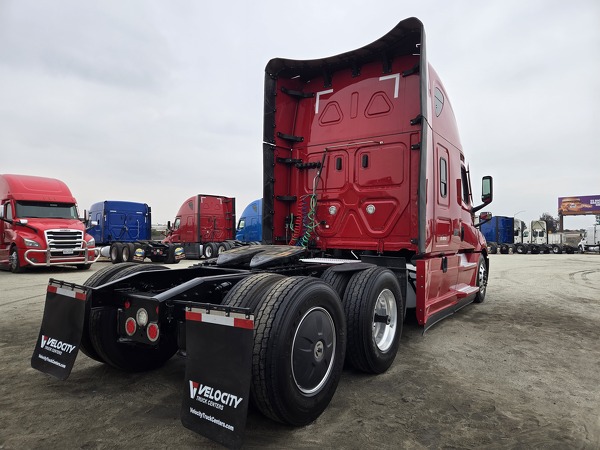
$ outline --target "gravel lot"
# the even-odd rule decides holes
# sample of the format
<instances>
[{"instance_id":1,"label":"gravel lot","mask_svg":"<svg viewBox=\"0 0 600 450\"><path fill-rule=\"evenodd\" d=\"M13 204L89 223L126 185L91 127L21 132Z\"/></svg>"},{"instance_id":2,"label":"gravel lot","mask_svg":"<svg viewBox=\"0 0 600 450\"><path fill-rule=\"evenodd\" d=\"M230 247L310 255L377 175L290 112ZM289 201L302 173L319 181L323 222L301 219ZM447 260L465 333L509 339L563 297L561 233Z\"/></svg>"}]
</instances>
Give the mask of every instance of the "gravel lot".
<instances>
[{"instance_id":1,"label":"gravel lot","mask_svg":"<svg viewBox=\"0 0 600 450\"><path fill-rule=\"evenodd\" d=\"M492 448L600 448L600 256L596 254L576 255L492 255L490 281L485 303L469 306L425 332L409 317L396 361L387 373L373 377L346 369L330 406L316 422L304 428L291 428L277 424L252 411L249 415L245 440L247 448ZM161 370L140 374L125 374L90 359L80 353L70 378L62 383L29 367L43 312L46 285L49 277L82 284L92 273L108 264L99 262L85 273L67 268L40 270L23 274L0 273L0 449L57 448L215 448L219 446L183 427L179 418L185 360L175 357Z\"/></svg>"}]
</instances>

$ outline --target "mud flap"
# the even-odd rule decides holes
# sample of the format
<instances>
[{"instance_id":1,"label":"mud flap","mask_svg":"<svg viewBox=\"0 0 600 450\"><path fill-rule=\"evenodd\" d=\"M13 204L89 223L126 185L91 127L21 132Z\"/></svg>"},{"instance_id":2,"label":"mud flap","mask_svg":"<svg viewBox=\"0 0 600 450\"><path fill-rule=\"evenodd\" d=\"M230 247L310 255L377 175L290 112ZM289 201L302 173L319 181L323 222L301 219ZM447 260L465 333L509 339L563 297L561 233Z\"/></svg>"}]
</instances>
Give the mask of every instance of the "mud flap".
<instances>
[{"instance_id":1,"label":"mud flap","mask_svg":"<svg viewBox=\"0 0 600 450\"><path fill-rule=\"evenodd\" d=\"M186 312L186 339L187 361L181 413L181 420L184 426L229 448L238 448L242 446L248 410L251 373L254 319L252 315L232 312L228 314L224 311L213 309L208 312L203 308L189 308Z\"/></svg>"},{"instance_id":2,"label":"mud flap","mask_svg":"<svg viewBox=\"0 0 600 450\"><path fill-rule=\"evenodd\" d=\"M85 287L56 280L50 279L47 289L46 301L39 336L30 362L33 368L62 380L66 379L70 374L77 356L83 331L87 291Z\"/></svg>"}]
</instances>

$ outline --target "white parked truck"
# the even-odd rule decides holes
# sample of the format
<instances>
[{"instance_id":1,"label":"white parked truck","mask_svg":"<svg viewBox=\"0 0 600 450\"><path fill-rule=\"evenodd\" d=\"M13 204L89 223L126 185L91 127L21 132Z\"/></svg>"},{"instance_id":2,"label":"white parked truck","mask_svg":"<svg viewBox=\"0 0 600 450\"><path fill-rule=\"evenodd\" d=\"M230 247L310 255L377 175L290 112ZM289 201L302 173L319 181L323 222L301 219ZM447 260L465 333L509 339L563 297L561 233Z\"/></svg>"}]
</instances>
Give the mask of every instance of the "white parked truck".
<instances>
[{"instance_id":1,"label":"white parked truck","mask_svg":"<svg viewBox=\"0 0 600 450\"><path fill-rule=\"evenodd\" d=\"M586 228L584 232L583 236L578 246L580 253L592 251L600 253L600 224L597 224Z\"/></svg>"}]
</instances>

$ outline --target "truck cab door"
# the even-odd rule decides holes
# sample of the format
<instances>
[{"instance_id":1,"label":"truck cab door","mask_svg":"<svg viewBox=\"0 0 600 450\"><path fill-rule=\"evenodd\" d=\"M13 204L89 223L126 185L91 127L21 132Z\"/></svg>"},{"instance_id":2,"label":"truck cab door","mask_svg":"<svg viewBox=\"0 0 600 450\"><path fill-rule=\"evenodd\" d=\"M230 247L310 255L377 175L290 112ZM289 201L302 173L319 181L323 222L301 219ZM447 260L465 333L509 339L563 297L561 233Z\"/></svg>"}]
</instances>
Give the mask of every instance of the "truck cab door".
<instances>
[{"instance_id":1,"label":"truck cab door","mask_svg":"<svg viewBox=\"0 0 600 450\"><path fill-rule=\"evenodd\" d=\"M11 244L15 238L13 226L12 224L4 220L0 220L0 262L4 263L8 262L9 253ZM6 202L6 203L2 205L2 217L7 220L12 220L13 218L12 206L10 202Z\"/></svg>"}]
</instances>

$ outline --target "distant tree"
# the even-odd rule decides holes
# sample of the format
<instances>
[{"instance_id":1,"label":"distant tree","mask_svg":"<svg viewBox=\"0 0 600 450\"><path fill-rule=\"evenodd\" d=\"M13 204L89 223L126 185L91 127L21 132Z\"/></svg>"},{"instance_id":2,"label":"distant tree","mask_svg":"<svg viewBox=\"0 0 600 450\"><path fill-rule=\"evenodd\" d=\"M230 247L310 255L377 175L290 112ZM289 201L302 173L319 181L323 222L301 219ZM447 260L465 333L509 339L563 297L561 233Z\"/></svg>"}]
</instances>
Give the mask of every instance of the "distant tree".
<instances>
[{"instance_id":1,"label":"distant tree","mask_svg":"<svg viewBox=\"0 0 600 450\"><path fill-rule=\"evenodd\" d=\"M546 222L548 232L553 233L557 232L559 228L559 218L555 218L550 215L550 214L546 212L541 215L539 220L542 220Z\"/></svg>"}]
</instances>

